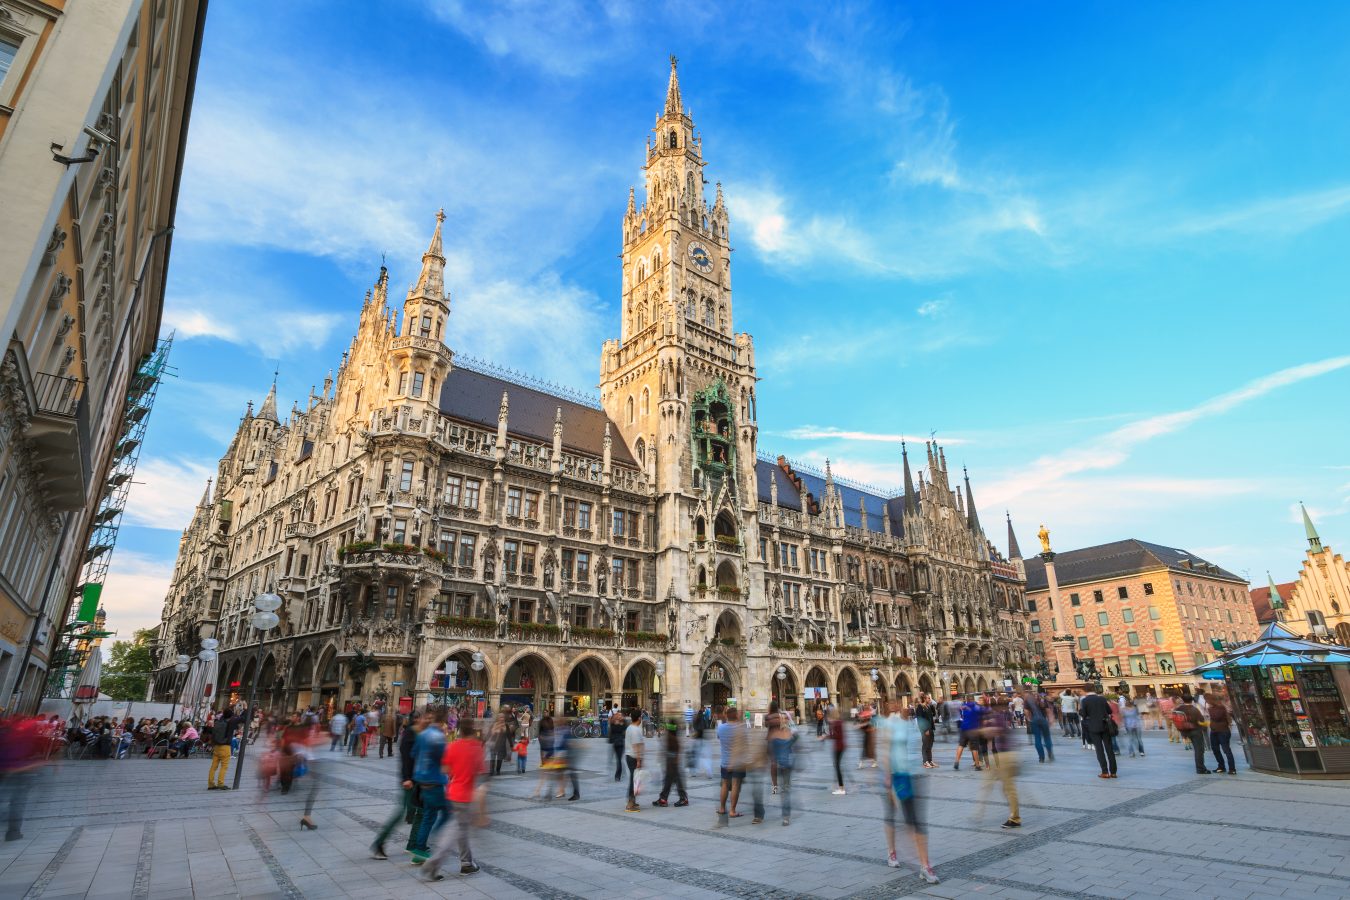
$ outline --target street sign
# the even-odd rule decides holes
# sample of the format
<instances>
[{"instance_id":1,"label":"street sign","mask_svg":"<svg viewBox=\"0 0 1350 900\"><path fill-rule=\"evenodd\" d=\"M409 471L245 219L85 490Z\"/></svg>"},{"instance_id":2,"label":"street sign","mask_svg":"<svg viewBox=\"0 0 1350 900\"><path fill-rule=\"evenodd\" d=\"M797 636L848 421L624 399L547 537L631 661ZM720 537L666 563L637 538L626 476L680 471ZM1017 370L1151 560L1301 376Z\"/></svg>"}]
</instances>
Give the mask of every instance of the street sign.
<instances>
[{"instance_id":1,"label":"street sign","mask_svg":"<svg viewBox=\"0 0 1350 900\"><path fill-rule=\"evenodd\" d=\"M392 681L391 685L396 687L403 686L404 682L400 681Z\"/></svg>"},{"instance_id":2,"label":"street sign","mask_svg":"<svg viewBox=\"0 0 1350 900\"><path fill-rule=\"evenodd\" d=\"M465 692L469 696L483 696L484 692L481 690L469 690Z\"/></svg>"}]
</instances>

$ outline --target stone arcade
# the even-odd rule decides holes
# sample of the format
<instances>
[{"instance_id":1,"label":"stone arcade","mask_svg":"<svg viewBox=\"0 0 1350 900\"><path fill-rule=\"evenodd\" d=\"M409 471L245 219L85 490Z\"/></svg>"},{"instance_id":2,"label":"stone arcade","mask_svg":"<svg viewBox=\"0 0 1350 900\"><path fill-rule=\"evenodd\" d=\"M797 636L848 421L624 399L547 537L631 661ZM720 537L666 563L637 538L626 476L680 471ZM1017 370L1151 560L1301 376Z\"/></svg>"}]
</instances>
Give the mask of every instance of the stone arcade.
<instances>
[{"instance_id":1,"label":"stone arcade","mask_svg":"<svg viewBox=\"0 0 1350 900\"><path fill-rule=\"evenodd\" d=\"M942 448L930 443L917 482L904 453L904 491L890 497L759 452L754 347L750 334L733 332L728 213L719 184L710 205L705 197L701 138L684 108L673 60L664 108L648 141L644 204L631 191L623 221L621 335L602 346L599 403L452 356L454 321L443 283L442 220L438 222L401 315L387 307L388 272L381 268L337 375L281 420L274 386L256 414L251 405L184 535L162 622L157 696L171 694L174 656L195 651L200 625L213 625L221 642L219 699L258 680L261 704L282 710L349 699L474 697L571 713L592 711L606 700L650 706L659 691L666 712L733 699L749 711L765 710L773 698L805 713L804 688L820 689L845 706L876 697L984 689L1033 670L1024 597L1025 572L1014 542L1005 560L984 535L969 484L953 484ZM256 673L257 637L247 625L254 595L271 588L285 600Z\"/></svg>"}]
</instances>

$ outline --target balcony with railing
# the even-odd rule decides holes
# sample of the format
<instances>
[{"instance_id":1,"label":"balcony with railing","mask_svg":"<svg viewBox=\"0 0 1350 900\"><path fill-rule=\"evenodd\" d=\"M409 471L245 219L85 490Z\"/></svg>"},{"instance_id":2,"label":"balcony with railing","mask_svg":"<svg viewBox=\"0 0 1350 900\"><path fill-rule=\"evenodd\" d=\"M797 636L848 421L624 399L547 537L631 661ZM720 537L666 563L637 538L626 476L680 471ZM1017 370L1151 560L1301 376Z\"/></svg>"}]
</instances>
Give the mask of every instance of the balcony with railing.
<instances>
[{"instance_id":1,"label":"balcony with railing","mask_svg":"<svg viewBox=\"0 0 1350 900\"><path fill-rule=\"evenodd\" d=\"M34 373L32 377L33 411L26 433L33 449L35 462L42 470L42 480L54 510L67 511L83 507L87 500L91 470L88 407L83 398L84 382L76 378L45 373Z\"/></svg>"}]
</instances>

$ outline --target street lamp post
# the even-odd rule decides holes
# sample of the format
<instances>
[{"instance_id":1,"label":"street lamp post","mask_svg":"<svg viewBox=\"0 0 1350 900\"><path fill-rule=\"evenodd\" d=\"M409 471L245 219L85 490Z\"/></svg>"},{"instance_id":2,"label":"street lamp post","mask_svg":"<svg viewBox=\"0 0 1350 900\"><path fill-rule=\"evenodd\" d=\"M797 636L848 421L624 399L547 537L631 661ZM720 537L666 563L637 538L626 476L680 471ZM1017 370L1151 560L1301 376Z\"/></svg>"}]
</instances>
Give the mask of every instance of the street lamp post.
<instances>
[{"instance_id":1,"label":"street lamp post","mask_svg":"<svg viewBox=\"0 0 1350 900\"><path fill-rule=\"evenodd\" d=\"M664 686L663 682L666 669L664 660L658 660L655 664L655 673L653 703L653 708L654 718L658 724L661 720L661 703Z\"/></svg>"},{"instance_id":2,"label":"street lamp post","mask_svg":"<svg viewBox=\"0 0 1350 900\"><path fill-rule=\"evenodd\" d=\"M260 635L258 647L255 658L254 676L250 685L250 693L246 711L238 758L236 764L233 782L233 790L239 788L246 750L249 742L250 725L254 714L254 705L260 674L262 653L268 632L279 624L279 617L276 613L282 602L279 596L269 593L261 593L255 599L254 604L256 611L251 620L253 627L259 631Z\"/></svg>"},{"instance_id":3,"label":"street lamp post","mask_svg":"<svg viewBox=\"0 0 1350 900\"><path fill-rule=\"evenodd\" d=\"M175 685L170 721L177 721L176 716L180 694L186 678L185 674L190 670L191 658L184 653L177 656L174 669L178 676L175 680Z\"/></svg>"},{"instance_id":4,"label":"street lamp post","mask_svg":"<svg viewBox=\"0 0 1350 900\"><path fill-rule=\"evenodd\" d=\"M780 664L777 668L775 675L777 686L777 698L781 712L783 705L783 697L782 692L787 675L786 667Z\"/></svg>"}]
</instances>

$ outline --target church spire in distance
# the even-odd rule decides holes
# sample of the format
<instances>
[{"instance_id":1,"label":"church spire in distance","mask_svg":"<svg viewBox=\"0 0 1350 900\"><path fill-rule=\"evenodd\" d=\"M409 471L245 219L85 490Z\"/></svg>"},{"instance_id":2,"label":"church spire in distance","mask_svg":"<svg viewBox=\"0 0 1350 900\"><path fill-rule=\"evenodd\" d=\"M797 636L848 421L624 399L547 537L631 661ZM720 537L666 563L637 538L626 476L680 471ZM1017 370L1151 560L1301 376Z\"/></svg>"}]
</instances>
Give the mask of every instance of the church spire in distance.
<instances>
[{"instance_id":1,"label":"church spire in distance","mask_svg":"<svg viewBox=\"0 0 1350 900\"><path fill-rule=\"evenodd\" d=\"M1305 529L1305 533L1312 553L1320 553L1323 549L1320 538L1310 517L1307 512L1306 508L1300 501L1300 506Z\"/></svg>"}]
</instances>

